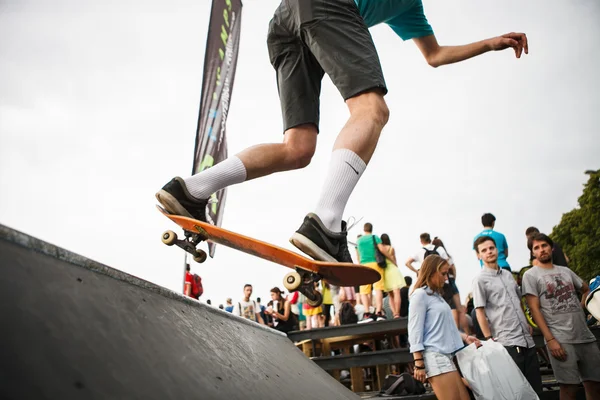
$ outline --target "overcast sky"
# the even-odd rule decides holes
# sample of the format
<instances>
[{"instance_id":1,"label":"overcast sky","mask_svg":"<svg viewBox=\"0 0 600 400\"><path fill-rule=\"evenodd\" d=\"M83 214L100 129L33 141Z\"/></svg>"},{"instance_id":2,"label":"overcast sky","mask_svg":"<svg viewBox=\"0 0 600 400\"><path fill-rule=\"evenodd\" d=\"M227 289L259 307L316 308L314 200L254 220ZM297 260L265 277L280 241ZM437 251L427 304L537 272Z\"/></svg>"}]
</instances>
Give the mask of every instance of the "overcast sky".
<instances>
[{"instance_id":1,"label":"overcast sky","mask_svg":"<svg viewBox=\"0 0 600 400\"><path fill-rule=\"evenodd\" d=\"M184 252L159 242L163 230L178 228L155 209L154 193L175 175L187 176L191 169L210 2L183 0L158 1L0 0L0 223L176 291L181 291ZM463 44L515 30L528 33L531 53L517 61L512 52L491 53L460 64L434 69L428 66L412 42L403 42L384 24L372 29L389 89L386 99L392 113L373 159L346 208L345 216L365 217L349 234L354 240L365 222L373 223L376 234L389 233L401 264L419 249L419 233L428 232L443 239L458 268L458 282L463 300L479 267L471 247L473 238L481 229L480 216L489 211L497 216L496 229L506 235L510 250L509 263L517 270L529 261L523 231L532 224L549 233L563 213L575 207L586 178L583 170L599 168L600 84L600 3L594 0L480 2L473 0L446 2L424 0L425 10L440 44ZM230 187L222 226L291 249L287 240L316 203L334 139L349 115L334 85L326 78L323 84L321 130L317 152L310 167ZM281 119L274 72L269 62L266 44L267 27L278 0L251 0L244 2L240 54L227 127L230 155L259 142L281 141ZM244 283L254 284L255 294L268 299L270 287L280 286L287 269L219 245L215 258L191 267L203 277L205 297L217 305L229 297L240 299Z\"/></svg>"}]
</instances>

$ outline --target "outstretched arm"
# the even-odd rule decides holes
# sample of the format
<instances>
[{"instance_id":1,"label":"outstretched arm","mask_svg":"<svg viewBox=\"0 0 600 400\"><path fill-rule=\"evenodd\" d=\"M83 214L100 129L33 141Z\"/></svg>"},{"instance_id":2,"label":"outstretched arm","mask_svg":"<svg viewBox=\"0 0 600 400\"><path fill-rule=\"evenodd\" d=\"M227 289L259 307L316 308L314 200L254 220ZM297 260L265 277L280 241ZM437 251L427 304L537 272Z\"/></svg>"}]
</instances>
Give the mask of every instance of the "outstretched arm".
<instances>
[{"instance_id":1,"label":"outstretched arm","mask_svg":"<svg viewBox=\"0 0 600 400\"><path fill-rule=\"evenodd\" d=\"M495 51L504 50L508 48L513 48L517 59L521 57L523 50L528 55L528 44L526 35L523 33L516 33L512 32L504 35L464 45L454 46L440 46L437 41L435 35L430 35L413 39L427 61L432 67L436 67L463 61L490 51Z\"/></svg>"}]
</instances>

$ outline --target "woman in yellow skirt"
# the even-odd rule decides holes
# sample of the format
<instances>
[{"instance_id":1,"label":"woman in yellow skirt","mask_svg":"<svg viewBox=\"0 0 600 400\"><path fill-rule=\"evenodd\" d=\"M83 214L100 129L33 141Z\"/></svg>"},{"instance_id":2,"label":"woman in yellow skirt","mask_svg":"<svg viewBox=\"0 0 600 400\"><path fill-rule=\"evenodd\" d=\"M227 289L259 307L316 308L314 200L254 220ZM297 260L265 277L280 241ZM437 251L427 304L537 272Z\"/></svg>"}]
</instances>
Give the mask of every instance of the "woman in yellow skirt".
<instances>
[{"instance_id":1,"label":"woman in yellow skirt","mask_svg":"<svg viewBox=\"0 0 600 400\"><path fill-rule=\"evenodd\" d=\"M331 318L331 310L333 306L333 297L332 290L330 284L326 281L322 279L321 281L322 295L323 300L322 303L322 315L320 321L320 326L325 327L330 326Z\"/></svg>"},{"instance_id":2,"label":"woman in yellow skirt","mask_svg":"<svg viewBox=\"0 0 600 400\"><path fill-rule=\"evenodd\" d=\"M310 306L306 301L303 305L303 313L306 318L306 329L309 330L313 328L317 328L321 327L320 321L320 317L319 317L322 313L322 306L314 307ZM315 289L318 290L317 284L319 283L315 282Z\"/></svg>"},{"instance_id":3,"label":"woman in yellow skirt","mask_svg":"<svg viewBox=\"0 0 600 400\"><path fill-rule=\"evenodd\" d=\"M404 278L398 267L394 248L391 245L390 237L385 233L380 236L385 251L383 252L387 259L387 265L384 269L384 277L385 287L384 291L389 294L390 298L389 304L395 318L400 318L400 306L401 304L400 289L406 286Z\"/></svg>"}]
</instances>

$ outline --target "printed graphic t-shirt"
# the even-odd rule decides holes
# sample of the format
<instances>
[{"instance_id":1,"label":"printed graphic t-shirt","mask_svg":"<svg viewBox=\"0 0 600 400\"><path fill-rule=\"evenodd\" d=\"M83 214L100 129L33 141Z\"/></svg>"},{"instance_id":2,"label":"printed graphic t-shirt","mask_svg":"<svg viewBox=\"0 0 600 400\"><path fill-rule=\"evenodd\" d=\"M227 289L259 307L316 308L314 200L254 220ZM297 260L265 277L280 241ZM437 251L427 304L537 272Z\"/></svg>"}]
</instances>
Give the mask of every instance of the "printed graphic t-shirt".
<instances>
[{"instance_id":1,"label":"printed graphic t-shirt","mask_svg":"<svg viewBox=\"0 0 600 400\"><path fill-rule=\"evenodd\" d=\"M256 312L261 312L257 306L255 301L251 300L248 302L241 300L233 309L232 314L244 317L245 318L257 322Z\"/></svg>"},{"instance_id":2,"label":"printed graphic t-shirt","mask_svg":"<svg viewBox=\"0 0 600 400\"><path fill-rule=\"evenodd\" d=\"M524 274L522 282L522 293L539 296L541 312L552 334L559 342L576 344L594 342L596 338L587 326L584 313L577 295L576 290L582 287L582 280L572 271L566 267L554 265L552 269L546 269L534 266Z\"/></svg>"}]
</instances>

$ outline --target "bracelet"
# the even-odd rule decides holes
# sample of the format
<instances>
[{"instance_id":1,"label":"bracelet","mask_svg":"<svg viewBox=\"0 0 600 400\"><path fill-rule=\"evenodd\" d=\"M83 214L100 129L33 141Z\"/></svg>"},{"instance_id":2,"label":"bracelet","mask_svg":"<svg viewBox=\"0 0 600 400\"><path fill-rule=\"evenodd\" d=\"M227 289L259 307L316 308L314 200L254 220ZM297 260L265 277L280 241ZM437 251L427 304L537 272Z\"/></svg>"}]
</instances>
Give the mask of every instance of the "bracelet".
<instances>
[{"instance_id":1,"label":"bracelet","mask_svg":"<svg viewBox=\"0 0 600 400\"><path fill-rule=\"evenodd\" d=\"M420 359L415 359L413 360L414 362L419 361L423 361L423 358L418 358Z\"/></svg>"},{"instance_id":2,"label":"bracelet","mask_svg":"<svg viewBox=\"0 0 600 400\"><path fill-rule=\"evenodd\" d=\"M486 339L485 340L493 339L493 336L488 336L484 338Z\"/></svg>"},{"instance_id":3,"label":"bracelet","mask_svg":"<svg viewBox=\"0 0 600 400\"><path fill-rule=\"evenodd\" d=\"M552 338L546 341L546 343L548 343L553 340L555 340L555 339L553 336Z\"/></svg>"},{"instance_id":4,"label":"bracelet","mask_svg":"<svg viewBox=\"0 0 600 400\"><path fill-rule=\"evenodd\" d=\"M425 368L425 366L420 366L414 365L414 368L418 370L424 370Z\"/></svg>"}]
</instances>

